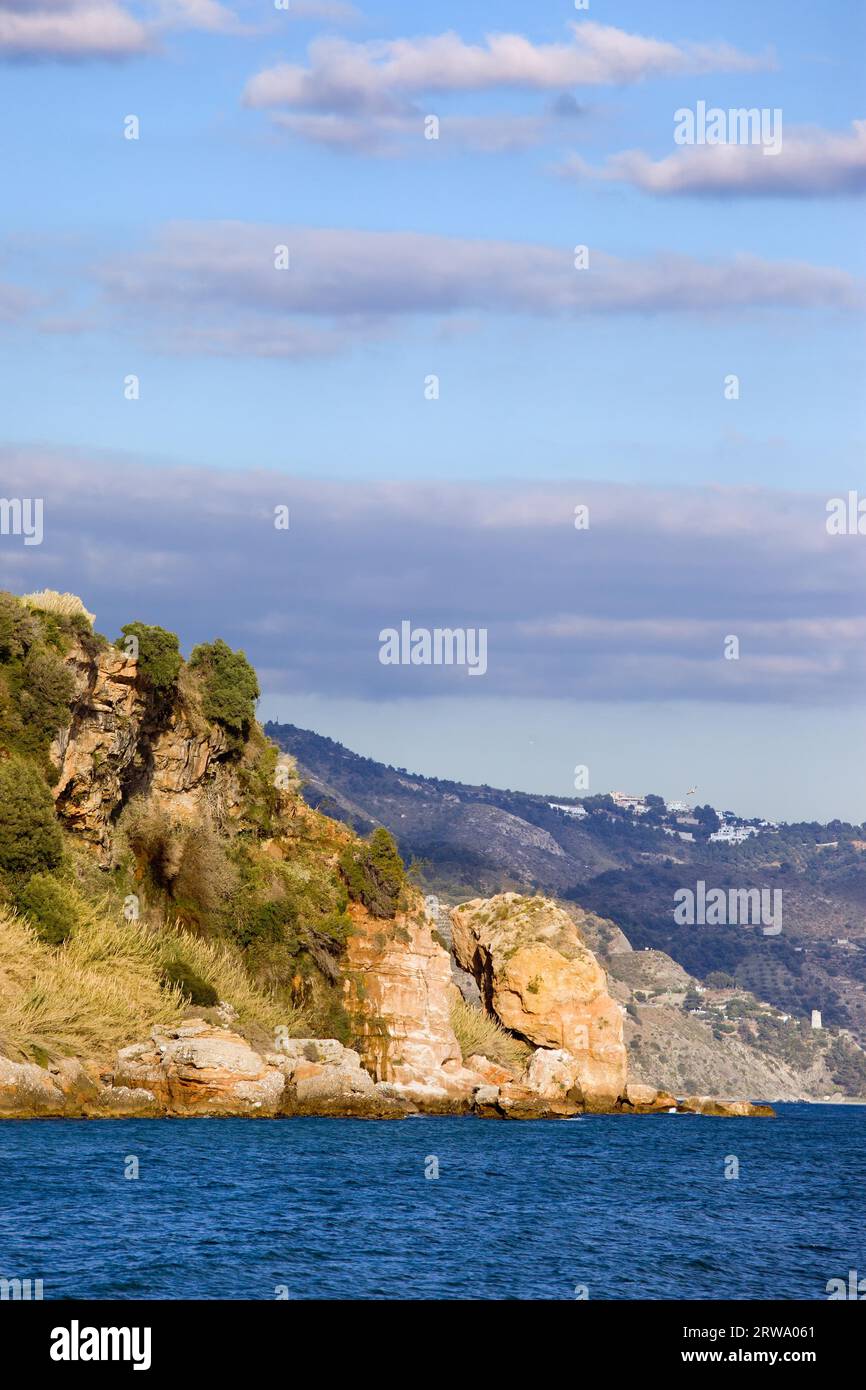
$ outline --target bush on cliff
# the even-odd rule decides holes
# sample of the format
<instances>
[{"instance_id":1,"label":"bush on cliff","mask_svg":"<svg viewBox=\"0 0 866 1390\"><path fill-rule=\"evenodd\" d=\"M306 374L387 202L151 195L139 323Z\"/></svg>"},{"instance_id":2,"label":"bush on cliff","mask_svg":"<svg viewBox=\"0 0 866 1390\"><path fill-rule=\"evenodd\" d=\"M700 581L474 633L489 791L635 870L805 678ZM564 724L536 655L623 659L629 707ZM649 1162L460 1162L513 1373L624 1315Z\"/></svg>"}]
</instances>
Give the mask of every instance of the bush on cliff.
<instances>
[{"instance_id":1,"label":"bush on cliff","mask_svg":"<svg viewBox=\"0 0 866 1390\"><path fill-rule=\"evenodd\" d=\"M78 925L79 913L73 894L51 874L38 873L31 876L18 890L14 898L16 908L28 918L40 939L50 945L59 945L70 937Z\"/></svg>"},{"instance_id":2,"label":"bush on cliff","mask_svg":"<svg viewBox=\"0 0 866 1390\"><path fill-rule=\"evenodd\" d=\"M72 676L60 658L48 648L33 647L28 653L21 672L22 682L18 697L19 708L24 726L25 741L35 753L47 746L61 727L69 721L69 706L73 693Z\"/></svg>"},{"instance_id":3,"label":"bush on cliff","mask_svg":"<svg viewBox=\"0 0 866 1390\"><path fill-rule=\"evenodd\" d=\"M60 619L48 614L32 614L23 603L10 594L0 593L0 748L37 758L42 772L48 772L48 751L51 740L69 718L69 705L73 691L73 680L60 654L68 640L66 628L73 619Z\"/></svg>"},{"instance_id":4,"label":"bush on cliff","mask_svg":"<svg viewBox=\"0 0 866 1390\"><path fill-rule=\"evenodd\" d=\"M54 804L48 787L33 764L21 758L12 757L0 763L0 868L11 874L29 875L54 868L60 863L63 848L61 833L55 819Z\"/></svg>"},{"instance_id":5,"label":"bush on cliff","mask_svg":"<svg viewBox=\"0 0 866 1390\"><path fill-rule=\"evenodd\" d=\"M369 841L347 846L340 858L340 869L351 897L365 906L376 918L394 918L405 881L405 869L394 839L386 829L380 827L374 831Z\"/></svg>"},{"instance_id":6,"label":"bush on cliff","mask_svg":"<svg viewBox=\"0 0 866 1390\"><path fill-rule=\"evenodd\" d=\"M255 703L260 693L257 676L242 651L234 652L221 638L213 643L197 645L193 650L188 664L190 670L198 674L202 683L202 709L206 718L221 725L239 747L249 736L255 718Z\"/></svg>"},{"instance_id":7,"label":"bush on cliff","mask_svg":"<svg viewBox=\"0 0 866 1390\"><path fill-rule=\"evenodd\" d=\"M140 673L154 692L161 697L170 693L175 686L182 664L177 635L157 626L151 626L138 622L130 622L121 628L122 635L117 645L130 654L137 654Z\"/></svg>"},{"instance_id":8,"label":"bush on cliff","mask_svg":"<svg viewBox=\"0 0 866 1390\"><path fill-rule=\"evenodd\" d=\"M56 615L62 618L81 620L87 628L92 629L95 621L95 615L87 610L82 600L78 596L68 592L60 593L54 590L43 590L23 595L21 602L29 608Z\"/></svg>"}]
</instances>

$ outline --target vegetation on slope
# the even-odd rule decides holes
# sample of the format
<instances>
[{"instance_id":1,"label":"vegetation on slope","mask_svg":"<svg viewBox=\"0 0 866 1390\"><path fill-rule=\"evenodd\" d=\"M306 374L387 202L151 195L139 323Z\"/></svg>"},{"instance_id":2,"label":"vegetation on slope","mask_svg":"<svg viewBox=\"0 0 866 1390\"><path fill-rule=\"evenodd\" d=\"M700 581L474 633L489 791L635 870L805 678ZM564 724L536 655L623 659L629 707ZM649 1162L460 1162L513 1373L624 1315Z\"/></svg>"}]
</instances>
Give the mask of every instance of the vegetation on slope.
<instances>
[{"instance_id":1,"label":"vegetation on slope","mask_svg":"<svg viewBox=\"0 0 866 1390\"><path fill-rule=\"evenodd\" d=\"M43 592L24 601L0 592L0 1054L37 1059L68 1054L108 1057L112 1049L144 1036L153 1024L175 1022L190 1006L202 1011L227 1003L264 1046L278 1024L295 1033L351 1039L342 1003L341 960L351 926L348 904L354 898L382 918L393 918L404 891L405 872L392 838L383 829L366 842L305 806L294 768L277 764L277 750L255 722L256 676L245 656L221 640L197 646L185 664L176 634L137 621L124 624L118 648L138 659L138 685L149 720L164 729L173 710L182 710L193 728L211 723L228 736L219 757L241 802L228 816L203 796L198 817L174 816L136 784L127 794L113 829L111 865L107 868L57 821L51 789L59 773L50 760L51 741L70 722L73 681L65 658L76 645L93 658L109 644L92 630L92 617L76 597Z\"/></svg>"},{"instance_id":2,"label":"vegetation on slope","mask_svg":"<svg viewBox=\"0 0 866 1390\"><path fill-rule=\"evenodd\" d=\"M284 1025L292 1032L303 1032L305 1021L297 1010L287 1010L272 996L254 986L239 954L224 943L208 942L166 925L150 928L89 909L73 934L61 947L51 947L39 939L25 918L0 910L0 1053L16 1060L49 1061L68 1054L109 1062L117 1049L146 1036L153 1025L178 1023L192 999L185 985L189 979L207 983L217 999L230 1001L242 1029L272 1037L277 1026Z\"/></svg>"}]
</instances>

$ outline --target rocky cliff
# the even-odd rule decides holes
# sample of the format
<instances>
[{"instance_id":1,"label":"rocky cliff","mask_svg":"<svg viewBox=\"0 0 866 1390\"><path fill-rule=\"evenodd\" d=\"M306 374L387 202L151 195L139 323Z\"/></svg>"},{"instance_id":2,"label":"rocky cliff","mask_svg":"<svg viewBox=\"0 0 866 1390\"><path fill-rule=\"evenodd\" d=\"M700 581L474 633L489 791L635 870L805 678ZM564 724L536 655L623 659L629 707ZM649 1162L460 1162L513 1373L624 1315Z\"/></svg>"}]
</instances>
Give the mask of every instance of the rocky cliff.
<instances>
[{"instance_id":1,"label":"rocky cliff","mask_svg":"<svg viewBox=\"0 0 866 1390\"><path fill-rule=\"evenodd\" d=\"M73 680L69 722L57 732L49 753L60 774L54 787L57 810L64 825L98 850L102 862L110 861L114 826L122 808L135 796L146 795L169 819L201 820L207 813L220 823L239 814L242 804L236 757L231 759L229 739L224 728L203 718L199 693L191 680L182 681L170 700L155 700L136 659L113 646L96 649L77 638L65 655L65 664Z\"/></svg>"},{"instance_id":2,"label":"rocky cliff","mask_svg":"<svg viewBox=\"0 0 866 1390\"><path fill-rule=\"evenodd\" d=\"M508 893L487 900L477 899L452 911L454 949L461 966L475 976L484 1004L506 1028L538 1049L530 1073L543 1087L555 1071L565 1091L578 1090L587 1109L612 1109L626 1095L627 1056L623 1038L623 1012L608 992L605 973L579 935L573 920L551 900ZM555 1066L545 1053L557 1053Z\"/></svg>"},{"instance_id":3,"label":"rocky cliff","mask_svg":"<svg viewBox=\"0 0 866 1390\"><path fill-rule=\"evenodd\" d=\"M96 636L78 599L43 594L26 603L0 594L0 779L4 783L0 843L0 1115L282 1115L316 1113L389 1118L419 1111L513 1118L670 1109L679 1103L668 1092L628 1082L622 1008L611 996L604 970L573 919L551 900L509 893L465 903L451 914L454 956L478 988L467 1031L447 940L404 871L392 838L380 828L367 840L306 806L290 759L279 758L253 719L256 679L244 657L219 641L199 648L184 662L173 634L133 623L139 656ZM703 1096L680 1104L713 1113L736 1113Z\"/></svg>"}]
</instances>

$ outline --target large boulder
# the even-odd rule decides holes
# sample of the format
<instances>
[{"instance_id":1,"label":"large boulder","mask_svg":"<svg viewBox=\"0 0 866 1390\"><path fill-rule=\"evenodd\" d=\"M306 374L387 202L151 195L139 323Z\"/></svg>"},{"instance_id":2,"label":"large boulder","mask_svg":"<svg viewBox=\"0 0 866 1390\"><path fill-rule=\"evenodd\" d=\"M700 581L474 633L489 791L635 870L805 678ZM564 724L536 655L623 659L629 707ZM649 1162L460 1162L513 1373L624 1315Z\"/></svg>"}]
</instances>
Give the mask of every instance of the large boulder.
<instances>
[{"instance_id":1,"label":"large boulder","mask_svg":"<svg viewBox=\"0 0 866 1390\"><path fill-rule=\"evenodd\" d=\"M625 1093L628 1060L623 1039L622 1010L609 994L605 972L583 942L574 921L551 900L504 893L490 899L476 899L452 910L453 945L460 964L475 976L486 1008L502 1025L537 1047L567 1054L574 1059L572 1085L579 1088L587 1110L611 1110Z\"/></svg>"},{"instance_id":2,"label":"large boulder","mask_svg":"<svg viewBox=\"0 0 866 1390\"><path fill-rule=\"evenodd\" d=\"M639 1114L665 1112L678 1108L676 1098L668 1092L647 1085L628 1083L624 1107Z\"/></svg>"},{"instance_id":3,"label":"large boulder","mask_svg":"<svg viewBox=\"0 0 866 1390\"><path fill-rule=\"evenodd\" d=\"M581 1104L584 1098L580 1080L581 1060L573 1054L561 1049L538 1048L532 1055L526 1067L523 1078L524 1084L544 1098L554 1100L570 1099Z\"/></svg>"},{"instance_id":4,"label":"large boulder","mask_svg":"<svg viewBox=\"0 0 866 1390\"><path fill-rule=\"evenodd\" d=\"M191 1114L275 1114L279 1108L286 1080L281 1070L267 1062L239 1035L215 1027L195 1018L173 1028L157 1027L153 1029L150 1042L134 1045L119 1051L113 1077L113 1086L147 1090L172 1113Z\"/></svg>"},{"instance_id":5,"label":"large boulder","mask_svg":"<svg viewBox=\"0 0 866 1390\"><path fill-rule=\"evenodd\" d=\"M33 1063L16 1063L0 1055L0 1118L28 1118L41 1115L63 1115L65 1108L65 1099L62 1091L47 1070Z\"/></svg>"}]
</instances>

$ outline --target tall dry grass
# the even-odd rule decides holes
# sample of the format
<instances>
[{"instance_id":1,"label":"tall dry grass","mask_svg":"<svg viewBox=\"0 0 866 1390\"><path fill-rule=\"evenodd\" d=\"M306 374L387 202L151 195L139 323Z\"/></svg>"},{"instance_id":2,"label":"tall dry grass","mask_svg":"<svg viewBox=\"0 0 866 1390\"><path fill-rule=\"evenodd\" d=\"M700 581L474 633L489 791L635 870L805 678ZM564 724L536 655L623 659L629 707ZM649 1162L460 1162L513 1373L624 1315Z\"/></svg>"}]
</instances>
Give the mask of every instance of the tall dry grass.
<instances>
[{"instance_id":1,"label":"tall dry grass","mask_svg":"<svg viewBox=\"0 0 866 1390\"><path fill-rule=\"evenodd\" d=\"M89 612L79 597L71 593L61 593L47 589L22 596L22 601L30 607L68 617L79 615L85 617L92 627L95 621L95 615Z\"/></svg>"},{"instance_id":2,"label":"tall dry grass","mask_svg":"<svg viewBox=\"0 0 866 1390\"><path fill-rule=\"evenodd\" d=\"M450 1021L464 1061L474 1054L483 1055L493 1062L519 1073L523 1068L531 1050L511 1034L481 1008L474 1007L461 998L455 998L451 1006Z\"/></svg>"},{"instance_id":3,"label":"tall dry grass","mask_svg":"<svg viewBox=\"0 0 866 1390\"><path fill-rule=\"evenodd\" d=\"M139 922L118 921L93 911L64 945L54 948L40 941L24 919L4 908L0 912L0 1054L16 1060L46 1061L66 1055L109 1061L120 1047L146 1038L153 1025L177 1023L187 1010L187 998L174 986L164 983L164 966L181 956L198 976L212 984L221 999L238 1011L238 1026L271 1036L279 1024L296 1036L304 1033L305 1015L255 987L236 952L226 944L204 941L176 928L150 928Z\"/></svg>"}]
</instances>

